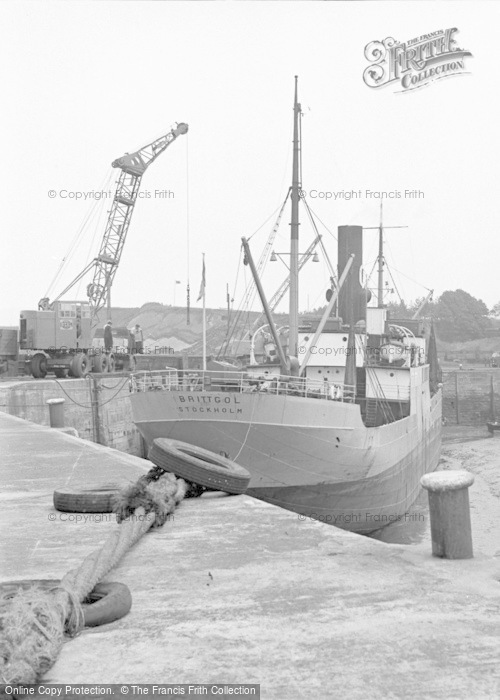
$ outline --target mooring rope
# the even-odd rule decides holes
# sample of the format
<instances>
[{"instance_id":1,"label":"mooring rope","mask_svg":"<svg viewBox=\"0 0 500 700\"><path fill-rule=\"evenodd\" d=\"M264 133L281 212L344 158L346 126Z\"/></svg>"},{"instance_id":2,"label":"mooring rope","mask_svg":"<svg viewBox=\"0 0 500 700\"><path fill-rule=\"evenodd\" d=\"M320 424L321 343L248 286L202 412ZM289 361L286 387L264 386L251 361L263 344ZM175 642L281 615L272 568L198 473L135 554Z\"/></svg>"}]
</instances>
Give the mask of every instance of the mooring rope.
<instances>
[{"instance_id":1,"label":"mooring rope","mask_svg":"<svg viewBox=\"0 0 500 700\"><path fill-rule=\"evenodd\" d=\"M83 628L84 618L81 604L94 588L119 561L130 548L152 527L161 527L185 496L188 489L186 482L158 468L154 468L134 484L128 486L115 497L114 510L120 525L107 539L101 548L89 554L78 568L67 573L56 587L48 591L36 587L26 590L21 590L0 606L0 682L11 684L37 682L55 662L66 635L70 637L76 636Z\"/></svg>"}]
</instances>

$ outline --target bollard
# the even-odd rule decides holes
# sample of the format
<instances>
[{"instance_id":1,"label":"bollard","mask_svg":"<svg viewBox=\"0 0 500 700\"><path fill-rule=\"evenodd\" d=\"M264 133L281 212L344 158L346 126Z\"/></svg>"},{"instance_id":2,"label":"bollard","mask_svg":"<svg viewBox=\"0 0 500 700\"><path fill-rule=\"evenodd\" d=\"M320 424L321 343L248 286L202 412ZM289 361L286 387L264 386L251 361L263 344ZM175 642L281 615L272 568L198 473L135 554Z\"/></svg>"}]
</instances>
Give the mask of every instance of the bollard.
<instances>
[{"instance_id":1,"label":"bollard","mask_svg":"<svg viewBox=\"0 0 500 700\"><path fill-rule=\"evenodd\" d=\"M55 428L64 428L64 408L65 398L54 398L46 401L49 407L50 427Z\"/></svg>"},{"instance_id":2,"label":"bollard","mask_svg":"<svg viewBox=\"0 0 500 700\"><path fill-rule=\"evenodd\" d=\"M465 559L473 557L468 489L474 481L474 476L465 470L451 470L431 473L424 475L421 479L421 484L428 492L431 525L432 551L433 556L451 559Z\"/></svg>"}]
</instances>

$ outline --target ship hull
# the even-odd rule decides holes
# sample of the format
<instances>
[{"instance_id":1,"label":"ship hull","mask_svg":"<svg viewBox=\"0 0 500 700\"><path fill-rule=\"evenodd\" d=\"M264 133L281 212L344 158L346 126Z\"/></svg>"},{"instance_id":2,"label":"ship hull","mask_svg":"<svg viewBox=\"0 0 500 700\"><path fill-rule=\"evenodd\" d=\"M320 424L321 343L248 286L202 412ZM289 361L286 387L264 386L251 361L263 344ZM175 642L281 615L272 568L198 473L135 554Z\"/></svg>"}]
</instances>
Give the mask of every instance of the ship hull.
<instances>
[{"instance_id":1,"label":"ship hull","mask_svg":"<svg viewBox=\"0 0 500 700\"><path fill-rule=\"evenodd\" d=\"M441 391L430 398L427 384L420 382L419 368L414 370L411 414L406 418L378 427L364 427L358 405L302 397L215 392L164 391L136 393L131 396L134 421L148 445L159 436L183 441L226 455L249 470L251 478L247 494L297 513L301 519L311 518L355 532L368 533L403 518L419 494L421 476L437 467L441 445Z\"/></svg>"}]
</instances>

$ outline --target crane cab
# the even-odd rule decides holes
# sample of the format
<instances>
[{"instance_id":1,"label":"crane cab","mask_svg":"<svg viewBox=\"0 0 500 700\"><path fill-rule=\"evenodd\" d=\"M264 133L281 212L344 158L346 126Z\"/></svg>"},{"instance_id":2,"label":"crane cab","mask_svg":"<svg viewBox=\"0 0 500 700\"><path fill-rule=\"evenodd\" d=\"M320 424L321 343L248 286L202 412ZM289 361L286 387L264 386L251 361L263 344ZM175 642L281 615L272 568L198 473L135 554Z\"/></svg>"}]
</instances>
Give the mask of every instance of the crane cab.
<instances>
[{"instance_id":1,"label":"crane cab","mask_svg":"<svg viewBox=\"0 0 500 700\"><path fill-rule=\"evenodd\" d=\"M23 310L20 315L19 347L21 351L25 351L28 372L37 378L44 378L48 371L53 371L57 377L74 376L84 376L89 370L102 371L103 363L102 355L96 360L89 352L92 348L92 335L90 306L88 302L70 301L57 301L50 305L40 305L37 311Z\"/></svg>"},{"instance_id":2,"label":"crane cab","mask_svg":"<svg viewBox=\"0 0 500 700\"><path fill-rule=\"evenodd\" d=\"M80 302L56 301L47 310L29 311L22 311L20 318L20 348L27 350L42 349L48 351L68 350L73 349L88 348L92 345L90 306L88 302Z\"/></svg>"}]
</instances>

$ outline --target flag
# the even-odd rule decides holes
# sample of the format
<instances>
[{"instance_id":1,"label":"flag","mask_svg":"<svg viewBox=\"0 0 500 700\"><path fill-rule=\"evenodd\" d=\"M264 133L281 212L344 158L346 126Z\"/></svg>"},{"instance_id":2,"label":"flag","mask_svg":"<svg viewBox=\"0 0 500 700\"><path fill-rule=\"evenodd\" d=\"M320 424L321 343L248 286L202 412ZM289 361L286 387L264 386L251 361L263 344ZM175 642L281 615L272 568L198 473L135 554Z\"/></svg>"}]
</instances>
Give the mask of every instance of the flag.
<instances>
[{"instance_id":1,"label":"flag","mask_svg":"<svg viewBox=\"0 0 500 700\"><path fill-rule=\"evenodd\" d=\"M202 279L201 282L199 295L196 301L200 301L205 295L205 288L206 284L205 273L205 257L203 253Z\"/></svg>"}]
</instances>

